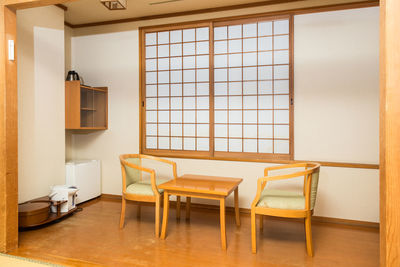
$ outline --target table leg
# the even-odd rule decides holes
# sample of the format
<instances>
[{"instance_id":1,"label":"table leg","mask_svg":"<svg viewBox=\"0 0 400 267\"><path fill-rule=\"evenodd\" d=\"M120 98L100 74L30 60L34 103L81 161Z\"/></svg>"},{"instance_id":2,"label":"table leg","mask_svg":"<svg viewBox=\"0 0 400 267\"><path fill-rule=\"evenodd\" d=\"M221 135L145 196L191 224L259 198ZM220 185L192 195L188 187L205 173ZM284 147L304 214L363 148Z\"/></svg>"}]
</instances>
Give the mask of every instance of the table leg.
<instances>
[{"instance_id":1,"label":"table leg","mask_svg":"<svg viewBox=\"0 0 400 267\"><path fill-rule=\"evenodd\" d=\"M176 219L178 220L180 219L181 209L181 197L179 196L177 196L176 209Z\"/></svg>"},{"instance_id":2,"label":"table leg","mask_svg":"<svg viewBox=\"0 0 400 267\"><path fill-rule=\"evenodd\" d=\"M226 250L226 230L225 225L226 227L225 220L225 198L221 198L223 199L220 199L220 219L221 237L221 241L222 249L225 250Z\"/></svg>"},{"instance_id":3,"label":"table leg","mask_svg":"<svg viewBox=\"0 0 400 267\"><path fill-rule=\"evenodd\" d=\"M165 239L166 235L166 233L168 222L169 204L169 194L166 192L164 192L164 202L163 215L162 230L161 235L161 239Z\"/></svg>"},{"instance_id":4,"label":"table leg","mask_svg":"<svg viewBox=\"0 0 400 267\"><path fill-rule=\"evenodd\" d=\"M239 206L239 198L238 187L237 187L234 192L234 199L235 209L235 213L236 225L239 226L241 225L240 219Z\"/></svg>"},{"instance_id":5,"label":"table leg","mask_svg":"<svg viewBox=\"0 0 400 267\"><path fill-rule=\"evenodd\" d=\"M191 201L191 197L186 197L186 220L189 220L190 218L190 211Z\"/></svg>"}]
</instances>

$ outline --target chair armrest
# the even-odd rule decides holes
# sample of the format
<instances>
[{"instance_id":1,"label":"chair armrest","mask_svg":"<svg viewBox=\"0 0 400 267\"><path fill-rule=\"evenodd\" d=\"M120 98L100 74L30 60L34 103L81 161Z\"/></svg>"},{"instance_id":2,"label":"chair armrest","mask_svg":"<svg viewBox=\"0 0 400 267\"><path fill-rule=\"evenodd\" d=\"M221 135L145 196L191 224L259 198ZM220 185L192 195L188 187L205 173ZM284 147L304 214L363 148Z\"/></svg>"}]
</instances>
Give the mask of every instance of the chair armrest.
<instances>
[{"instance_id":1,"label":"chair armrest","mask_svg":"<svg viewBox=\"0 0 400 267\"><path fill-rule=\"evenodd\" d=\"M291 164L285 164L276 166L266 167L264 170L264 177L267 176L268 176L268 172L270 171L284 169L293 168L302 167L306 167L307 165L307 163L295 163Z\"/></svg>"},{"instance_id":2,"label":"chair armrest","mask_svg":"<svg viewBox=\"0 0 400 267\"><path fill-rule=\"evenodd\" d=\"M140 154L140 158L143 158L157 161L171 165L173 169L173 176L175 180L177 177L177 167L176 162L161 158L153 156L147 155Z\"/></svg>"}]
</instances>

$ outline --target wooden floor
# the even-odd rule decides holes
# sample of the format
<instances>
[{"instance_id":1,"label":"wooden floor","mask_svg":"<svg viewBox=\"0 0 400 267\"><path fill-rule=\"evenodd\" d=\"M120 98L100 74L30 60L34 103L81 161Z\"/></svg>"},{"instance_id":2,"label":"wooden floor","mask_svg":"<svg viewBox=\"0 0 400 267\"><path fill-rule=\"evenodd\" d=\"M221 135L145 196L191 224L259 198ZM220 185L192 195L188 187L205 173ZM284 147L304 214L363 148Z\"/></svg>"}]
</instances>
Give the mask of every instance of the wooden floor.
<instances>
[{"instance_id":1,"label":"wooden floor","mask_svg":"<svg viewBox=\"0 0 400 267\"><path fill-rule=\"evenodd\" d=\"M154 207L142 207L141 219L137 218L135 205L128 203L124 230L119 229L120 202L113 200L96 200L83 205L83 210L60 222L45 228L21 232L19 238L19 248L10 254L47 261L64 265L81 266L95 266L99 265L112 266L205 266L209 267L220 266L379 266L379 234L377 229L366 229L322 223L313 223L313 234L315 250L315 255L312 259L306 255L303 224L295 221L285 221L273 219L265 219L263 232L257 231L258 251L255 255L251 253L250 216L242 215L242 225L236 228L233 214L227 214L227 251L222 251L220 243L219 212L206 210L192 209L190 222L184 219L184 211L180 222L175 221L175 208L170 209L170 217L166 241L154 237Z\"/></svg>"}]
</instances>

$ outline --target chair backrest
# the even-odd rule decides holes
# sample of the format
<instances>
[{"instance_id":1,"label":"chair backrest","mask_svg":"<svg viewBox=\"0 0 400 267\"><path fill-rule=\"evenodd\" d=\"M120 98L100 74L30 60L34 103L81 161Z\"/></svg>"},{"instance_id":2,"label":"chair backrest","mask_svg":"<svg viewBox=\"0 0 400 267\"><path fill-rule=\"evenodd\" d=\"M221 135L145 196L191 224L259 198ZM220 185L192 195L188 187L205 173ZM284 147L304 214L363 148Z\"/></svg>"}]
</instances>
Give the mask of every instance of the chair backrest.
<instances>
[{"instance_id":1,"label":"chair backrest","mask_svg":"<svg viewBox=\"0 0 400 267\"><path fill-rule=\"evenodd\" d=\"M318 184L319 180L319 174L320 168L318 165L314 170L311 176L311 181L310 200L310 210L312 210L314 209L317 195Z\"/></svg>"},{"instance_id":2,"label":"chair backrest","mask_svg":"<svg viewBox=\"0 0 400 267\"><path fill-rule=\"evenodd\" d=\"M141 171L137 169L128 166L123 162L125 161L132 164L137 166L140 167L140 160L139 155L122 155L121 158L122 174L124 179L124 171L125 173L125 187L126 187L132 184L140 181L141 179L140 174L141 176Z\"/></svg>"}]
</instances>

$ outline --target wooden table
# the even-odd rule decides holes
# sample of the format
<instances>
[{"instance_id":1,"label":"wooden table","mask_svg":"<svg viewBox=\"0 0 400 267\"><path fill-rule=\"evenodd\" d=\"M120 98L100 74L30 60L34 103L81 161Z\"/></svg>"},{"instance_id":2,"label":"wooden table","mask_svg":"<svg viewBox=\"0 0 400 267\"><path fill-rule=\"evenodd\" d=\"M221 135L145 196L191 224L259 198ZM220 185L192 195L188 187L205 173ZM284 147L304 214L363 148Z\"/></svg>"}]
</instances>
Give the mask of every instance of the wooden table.
<instances>
[{"instance_id":1,"label":"wooden table","mask_svg":"<svg viewBox=\"0 0 400 267\"><path fill-rule=\"evenodd\" d=\"M186 174L174 180L171 180L157 187L164 190L164 203L161 239L165 239L168 221L169 205L169 195L185 196L187 200L186 205L186 218L188 219L190 215L190 207L191 197L218 200L220 201L220 223L222 248L226 251L226 240L225 217L225 200L234 190L235 215L236 225L240 226L239 206L238 195L238 185L244 180L240 178L221 177L198 175Z\"/></svg>"}]
</instances>

